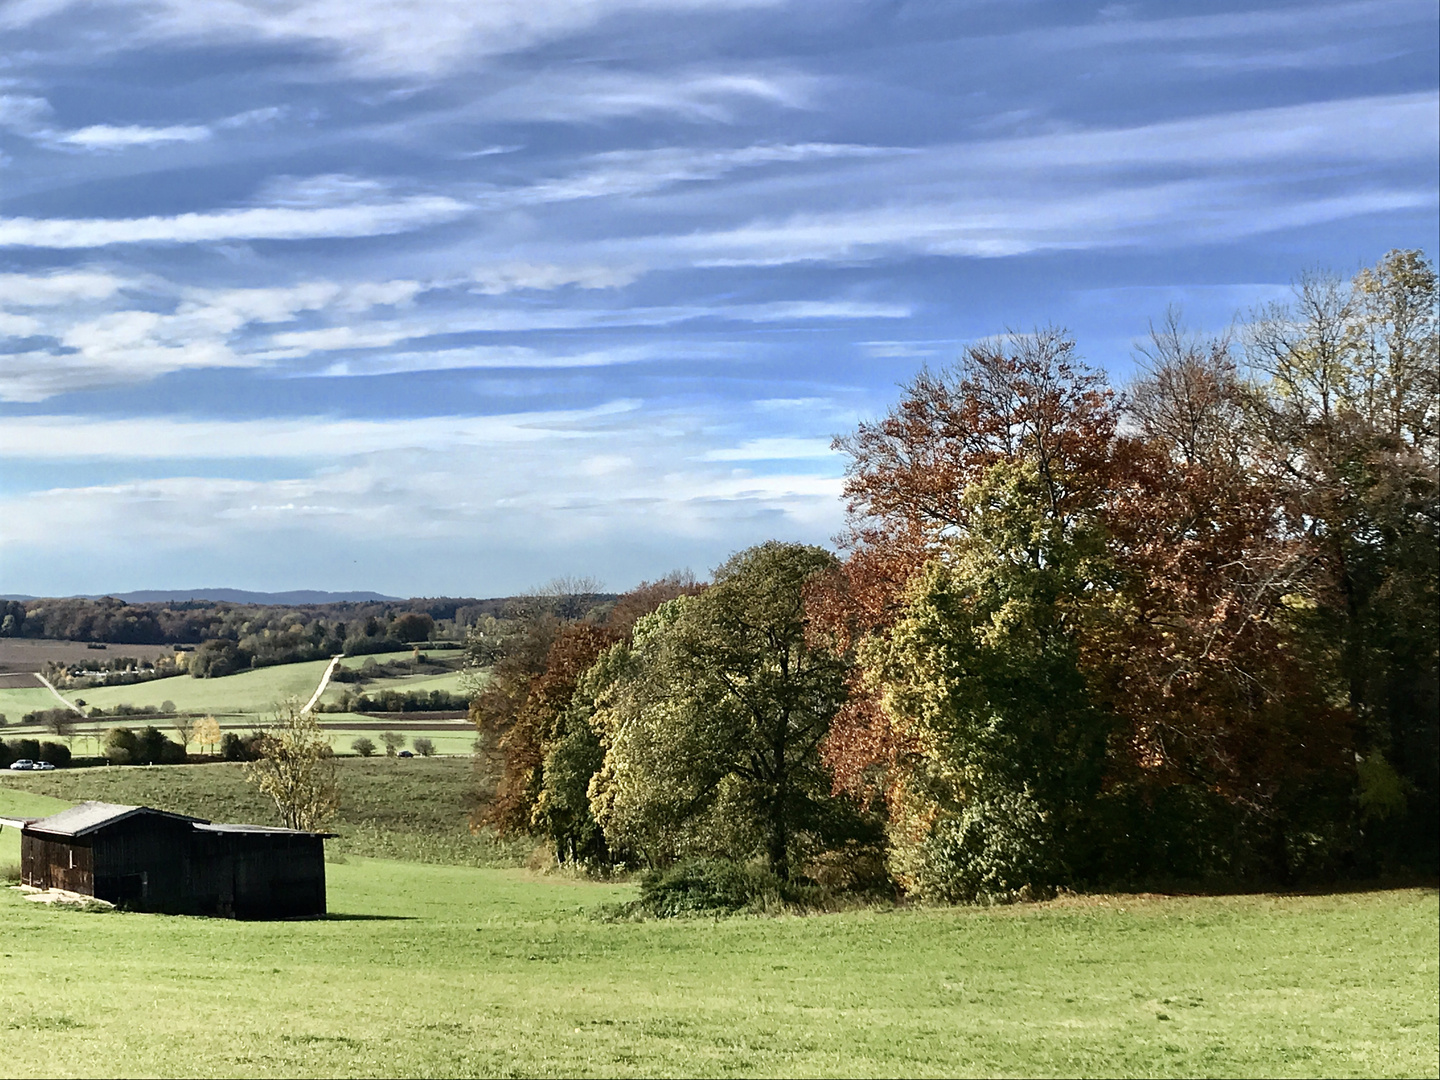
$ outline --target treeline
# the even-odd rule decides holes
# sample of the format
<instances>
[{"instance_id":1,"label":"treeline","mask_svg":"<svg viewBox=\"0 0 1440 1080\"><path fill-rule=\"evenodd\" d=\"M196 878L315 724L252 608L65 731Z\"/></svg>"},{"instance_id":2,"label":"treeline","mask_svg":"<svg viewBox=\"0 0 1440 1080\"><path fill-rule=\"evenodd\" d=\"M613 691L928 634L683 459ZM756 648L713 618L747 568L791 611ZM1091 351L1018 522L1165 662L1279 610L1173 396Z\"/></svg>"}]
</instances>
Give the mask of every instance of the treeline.
<instances>
[{"instance_id":1,"label":"treeline","mask_svg":"<svg viewBox=\"0 0 1440 1080\"><path fill-rule=\"evenodd\" d=\"M644 893L654 908L685 908L687 890L764 893L771 884L863 889L889 883L919 897L949 902L1010 900L1075 888L1214 881L1290 882L1436 869L1440 647L1436 274L1420 252L1394 252L1350 282L1313 274L1298 284L1293 303L1258 311L1228 339L1197 339L1168 317L1142 352L1139 377L1123 392L1082 362L1063 331L1014 334L971 347L952 368L919 374L887 416L836 442L849 457L843 562L820 549L772 543L735 555L706 588L670 581L621 598L611 611L569 621L541 611L498 640L473 632L473 648L498 655L491 684L472 705L486 787L480 822L548 837L562 861L655 868Z\"/></svg>"},{"instance_id":2,"label":"treeline","mask_svg":"<svg viewBox=\"0 0 1440 1080\"><path fill-rule=\"evenodd\" d=\"M205 601L133 604L109 597L97 599L71 598L64 599L0 600L0 637L20 637L122 644L196 644L209 640L239 641L262 633L294 633L297 626L309 637L337 634L342 642L350 635L366 638L385 637L375 632L375 626L387 627L405 613L429 617L433 624L449 623L448 629L461 630L505 610L509 599L420 598L401 602L341 603L301 606L264 606Z\"/></svg>"}]
</instances>

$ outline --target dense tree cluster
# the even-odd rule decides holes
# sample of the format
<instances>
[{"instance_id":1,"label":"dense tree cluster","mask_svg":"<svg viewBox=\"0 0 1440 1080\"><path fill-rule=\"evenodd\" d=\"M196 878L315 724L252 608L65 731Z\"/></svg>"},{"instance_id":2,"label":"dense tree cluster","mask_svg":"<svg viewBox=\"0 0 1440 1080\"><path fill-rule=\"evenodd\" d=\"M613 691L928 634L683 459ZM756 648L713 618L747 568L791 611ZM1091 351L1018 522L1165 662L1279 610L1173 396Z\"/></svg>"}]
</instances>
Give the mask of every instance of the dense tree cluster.
<instances>
[{"instance_id":1,"label":"dense tree cluster","mask_svg":"<svg viewBox=\"0 0 1440 1080\"><path fill-rule=\"evenodd\" d=\"M1436 275L1420 252L1395 252L1348 283L1318 274L1301 279L1293 303L1259 311L1229 339L1194 338L1173 314L1151 332L1136 381L1122 392L1082 362L1062 330L1009 335L971 347L953 368L919 374L887 416L836 442L849 457L843 562L817 548L769 543L732 557L707 588L667 581L585 614L539 605L525 617L486 617L471 628L472 661L495 666L473 709L484 798L476 822L546 836L561 860L655 866L653 908L680 909L715 890L748 896L800 878L858 887L885 876L913 895L947 901L1010 900L1070 887L1221 878L1279 880L1435 867L1436 841L1438 535ZM763 863L763 879L716 864Z\"/></svg>"},{"instance_id":2,"label":"dense tree cluster","mask_svg":"<svg viewBox=\"0 0 1440 1080\"><path fill-rule=\"evenodd\" d=\"M854 647L860 662L824 754L843 787L886 803L893 873L908 890L943 899L1007 898L1066 884L1186 877L1354 873L1435 862L1437 614L1436 296L1434 271L1417 252L1396 252L1348 283L1317 275L1300 282L1294 304L1261 311L1231 342L1187 338L1173 317L1154 332L1141 377L1124 398L1080 362L1065 334L1051 330L972 347L954 370L920 375L888 416L838 443L850 455L848 561L812 598L836 647Z\"/></svg>"}]
</instances>

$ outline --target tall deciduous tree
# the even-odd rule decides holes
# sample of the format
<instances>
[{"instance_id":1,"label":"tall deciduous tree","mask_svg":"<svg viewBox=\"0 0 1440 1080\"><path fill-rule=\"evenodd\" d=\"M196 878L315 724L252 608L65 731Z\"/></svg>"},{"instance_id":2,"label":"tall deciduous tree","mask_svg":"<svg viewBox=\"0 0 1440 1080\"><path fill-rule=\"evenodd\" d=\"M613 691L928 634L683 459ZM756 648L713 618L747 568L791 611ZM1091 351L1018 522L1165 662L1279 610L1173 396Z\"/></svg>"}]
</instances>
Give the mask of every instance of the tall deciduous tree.
<instances>
[{"instance_id":1,"label":"tall deciduous tree","mask_svg":"<svg viewBox=\"0 0 1440 1080\"><path fill-rule=\"evenodd\" d=\"M591 785L591 805L611 844L639 849L654 863L686 854L718 854L741 859L763 854L773 872L787 878L801 860L864 830L851 803L831 795L832 780L818 749L846 695L847 661L807 642L804 594L807 582L836 568L834 556L818 548L772 542L739 553L717 571L714 584L700 595L672 601L636 625L633 645L606 657L615 681L596 696L603 702L594 717L605 746L604 766Z\"/></svg>"}]
</instances>

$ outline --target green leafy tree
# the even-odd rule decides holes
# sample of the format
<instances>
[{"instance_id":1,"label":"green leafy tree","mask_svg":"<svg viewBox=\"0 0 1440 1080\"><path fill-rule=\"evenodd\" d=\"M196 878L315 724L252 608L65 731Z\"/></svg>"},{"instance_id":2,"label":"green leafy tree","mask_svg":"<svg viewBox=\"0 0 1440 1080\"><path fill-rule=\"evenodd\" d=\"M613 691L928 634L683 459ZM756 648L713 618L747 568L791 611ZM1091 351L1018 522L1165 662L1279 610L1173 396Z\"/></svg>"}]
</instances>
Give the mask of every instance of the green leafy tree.
<instances>
[{"instance_id":1,"label":"green leafy tree","mask_svg":"<svg viewBox=\"0 0 1440 1080\"><path fill-rule=\"evenodd\" d=\"M416 737L413 742L413 746L416 753L423 757L432 757L436 752L436 747L434 741L427 737Z\"/></svg>"},{"instance_id":2,"label":"green leafy tree","mask_svg":"<svg viewBox=\"0 0 1440 1080\"><path fill-rule=\"evenodd\" d=\"M351 749L360 756L367 758L374 755L377 751L377 747L374 741L367 737L362 736L353 740L351 744Z\"/></svg>"},{"instance_id":3,"label":"green leafy tree","mask_svg":"<svg viewBox=\"0 0 1440 1080\"><path fill-rule=\"evenodd\" d=\"M1039 472L1032 464L1001 464L965 493L968 529L912 583L905 612L887 638L872 638L865 649L869 670L886 685L885 706L897 736L909 749L904 777L891 799L891 863L898 881L923 896L950 901L1003 900L1050 891L1073 874L1077 837L1099 791L1111 718L1092 699L1081 665L1079 632L1104 611L1115 580L1099 528L1075 514L1067 520L1046 512Z\"/></svg>"},{"instance_id":4,"label":"green leafy tree","mask_svg":"<svg viewBox=\"0 0 1440 1080\"><path fill-rule=\"evenodd\" d=\"M396 756L397 752L403 747L406 741L406 737L396 732L390 731L386 731L381 734L380 738L385 750L387 756Z\"/></svg>"},{"instance_id":5,"label":"green leafy tree","mask_svg":"<svg viewBox=\"0 0 1440 1080\"><path fill-rule=\"evenodd\" d=\"M809 857L866 831L853 803L831 795L831 780L817 749L846 695L847 660L807 643L804 592L807 581L836 567L834 556L820 548L770 542L735 555L717 571L715 583L699 595L669 602L635 625L633 645L609 657L615 676L594 716L605 750L603 767L590 786L592 809L612 846L633 848L657 864L688 854L715 854L741 859L762 855L775 875L786 879Z\"/></svg>"}]
</instances>

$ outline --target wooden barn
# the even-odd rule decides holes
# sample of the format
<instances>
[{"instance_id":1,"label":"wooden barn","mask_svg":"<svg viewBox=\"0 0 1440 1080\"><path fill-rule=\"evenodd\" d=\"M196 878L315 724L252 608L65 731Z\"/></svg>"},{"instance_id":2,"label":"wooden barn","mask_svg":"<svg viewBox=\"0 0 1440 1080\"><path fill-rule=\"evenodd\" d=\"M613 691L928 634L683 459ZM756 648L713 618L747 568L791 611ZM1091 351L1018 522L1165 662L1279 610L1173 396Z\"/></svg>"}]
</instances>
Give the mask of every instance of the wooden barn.
<instances>
[{"instance_id":1,"label":"wooden barn","mask_svg":"<svg viewBox=\"0 0 1440 1080\"><path fill-rule=\"evenodd\" d=\"M312 917L326 914L324 839L331 835L252 825L227 825L143 807L89 801L46 818L3 821L21 829L22 883L41 889L60 889L95 897L134 910L180 914L215 915L246 919Z\"/></svg>"}]
</instances>

